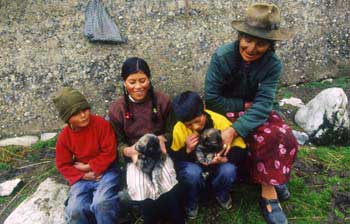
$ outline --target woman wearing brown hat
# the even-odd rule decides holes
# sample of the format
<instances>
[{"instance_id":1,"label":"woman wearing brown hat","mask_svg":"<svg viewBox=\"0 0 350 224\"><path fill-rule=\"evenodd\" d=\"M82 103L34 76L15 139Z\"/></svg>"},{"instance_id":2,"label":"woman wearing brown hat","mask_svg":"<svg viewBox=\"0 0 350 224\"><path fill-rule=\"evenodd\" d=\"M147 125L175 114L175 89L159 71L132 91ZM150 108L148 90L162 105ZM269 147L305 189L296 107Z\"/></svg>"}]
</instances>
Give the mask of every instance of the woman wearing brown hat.
<instances>
[{"instance_id":1,"label":"woman wearing brown hat","mask_svg":"<svg viewBox=\"0 0 350 224\"><path fill-rule=\"evenodd\" d=\"M275 41L288 39L292 36L289 29L280 28L280 11L276 5L259 3L248 7L245 21L233 21L232 25L238 32L238 41L219 47L212 56L205 80L205 99L207 108L225 115L233 122L231 127L223 131L224 142L228 143L238 136L244 137L249 146L247 162L251 180L261 185L262 189L259 204L265 219L269 223L287 223L287 219L278 201L287 200L290 194L286 185L290 177L291 167L296 155L298 147L292 131L275 111L273 102L275 97L277 85L282 71L282 63L275 53L274 48Z\"/></svg>"}]
</instances>

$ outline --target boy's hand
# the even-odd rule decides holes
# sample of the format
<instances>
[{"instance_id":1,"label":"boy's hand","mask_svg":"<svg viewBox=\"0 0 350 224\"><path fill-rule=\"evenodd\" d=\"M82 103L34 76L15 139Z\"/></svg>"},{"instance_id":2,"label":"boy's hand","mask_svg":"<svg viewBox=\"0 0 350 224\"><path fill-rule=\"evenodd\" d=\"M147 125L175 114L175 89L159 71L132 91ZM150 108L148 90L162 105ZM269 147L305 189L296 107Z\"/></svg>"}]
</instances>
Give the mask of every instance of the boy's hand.
<instances>
[{"instance_id":1,"label":"boy's hand","mask_svg":"<svg viewBox=\"0 0 350 224\"><path fill-rule=\"evenodd\" d=\"M81 171L86 173L87 172L91 171L90 165L88 164L87 164L80 162L75 162L73 166L77 169Z\"/></svg>"},{"instance_id":2,"label":"boy's hand","mask_svg":"<svg viewBox=\"0 0 350 224\"><path fill-rule=\"evenodd\" d=\"M211 164L219 164L228 162L228 160L226 156L226 155L223 154L227 151L225 148L223 149L218 153L215 156L211 162Z\"/></svg>"},{"instance_id":3,"label":"boy's hand","mask_svg":"<svg viewBox=\"0 0 350 224\"><path fill-rule=\"evenodd\" d=\"M90 171L88 172L87 172L83 175L82 179L92 181L99 181L101 179L102 175L96 176L96 174L94 172Z\"/></svg>"},{"instance_id":4,"label":"boy's hand","mask_svg":"<svg viewBox=\"0 0 350 224\"><path fill-rule=\"evenodd\" d=\"M205 166L209 166L210 165L206 162L202 162L201 165Z\"/></svg>"},{"instance_id":5,"label":"boy's hand","mask_svg":"<svg viewBox=\"0 0 350 224\"><path fill-rule=\"evenodd\" d=\"M198 134L193 134L189 136L188 136L186 140L186 150L187 154L191 153L195 148L196 146L199 142L199 138Z\"/></svg>"}]
</instances>

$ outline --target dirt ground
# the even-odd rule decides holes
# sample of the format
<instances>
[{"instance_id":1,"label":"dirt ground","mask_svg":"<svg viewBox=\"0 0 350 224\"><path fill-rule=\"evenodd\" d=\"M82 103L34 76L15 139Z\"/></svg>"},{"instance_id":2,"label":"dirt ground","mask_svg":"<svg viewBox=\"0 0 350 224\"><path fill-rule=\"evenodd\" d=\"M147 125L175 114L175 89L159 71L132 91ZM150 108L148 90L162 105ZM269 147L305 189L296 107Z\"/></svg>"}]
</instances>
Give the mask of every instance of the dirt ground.
<instances>
[{"instance_id":1,"label":"dirt ground","mask_svg":"<svg viewBox=\"0 0 350 224\"><path fill-rule=\"evenodd\" d=\"M313 162L310 163L310 157L308 160L302 159L298 159L294 164L293 169L297 176L304 178L307 185L310 186L321 186L316 188L318 191L322 191L325 184L320 178L317 178L317 176L324 175L329 176L327 177L338 176L344 178L350 177L350 170L345 170L338 172L332 170L328 170L321 162L315 159L311 159ZM342 219L336 215L335 211L336 209L344 214L345 218L350 219L349 214L347 214L347 211L350 207L350 192L345 192L340 190L336 185L332 189L331 209L328 215L328 223L344 223L344 219Z\"/></svg>"}]
</instances>

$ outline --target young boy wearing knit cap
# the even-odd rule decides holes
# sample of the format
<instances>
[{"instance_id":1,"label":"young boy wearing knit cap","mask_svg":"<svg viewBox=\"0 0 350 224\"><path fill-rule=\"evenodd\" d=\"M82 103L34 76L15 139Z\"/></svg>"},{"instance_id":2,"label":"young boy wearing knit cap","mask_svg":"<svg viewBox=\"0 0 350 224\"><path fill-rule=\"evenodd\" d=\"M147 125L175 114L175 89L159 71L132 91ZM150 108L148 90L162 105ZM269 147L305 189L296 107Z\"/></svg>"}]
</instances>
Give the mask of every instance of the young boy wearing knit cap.
<instances>
[{"instance_id":1,"label":"young boy wearing knit cap","mask_svg":"<svg viewBox=\"0 0 350 224\"><path fill-rule=\"evenodd\" d=\"M67 124L60 133L56 145L56 165L58 170L69 183L70 189L65 210L66 218L67 223L95 223L102 224L117 223L118 219L119 202L117 198L118 188L118 179L119 175L114 163L116 158L116 144L114 132L110 124L101 117L91 114L90 105L82 94L74 88L64 88L54 96L53 101L61 119Z\"/></svg>"},{"instance_id":2,"label":"young boy wearing knit cap","mask_svg":"<svg viewBox=\"0 0 350 224\"><path fill-rule=\"evenodd\" d=\"M203 164L196 163L196 155L195 150L199 142L199 136L204 130L212 128L220 130L230 127L231 123L223 116L214 112L205 109L203 101L196 92L187 91L180 94L173 99L172 105L174 113L178 121L173 127L172 154L175 161L175 166L177 170L179 179L191 185L190 191L188 193L188 199L186 207L187 216L191 219L196 218L198 211L198 199L200 192L206 184L203 178ZM242 138L239 137L234 139L231 146L231 150L226 151L225 147L217 154L208 166L211 170L209 180L218 202L224 208L229 210L232 206L232 200L229 191L233 184L236 178L236 173L237 167L232 163L230 158L232 153L236 150L242 151L246 146Z\"/></svg>"}]
</instances>

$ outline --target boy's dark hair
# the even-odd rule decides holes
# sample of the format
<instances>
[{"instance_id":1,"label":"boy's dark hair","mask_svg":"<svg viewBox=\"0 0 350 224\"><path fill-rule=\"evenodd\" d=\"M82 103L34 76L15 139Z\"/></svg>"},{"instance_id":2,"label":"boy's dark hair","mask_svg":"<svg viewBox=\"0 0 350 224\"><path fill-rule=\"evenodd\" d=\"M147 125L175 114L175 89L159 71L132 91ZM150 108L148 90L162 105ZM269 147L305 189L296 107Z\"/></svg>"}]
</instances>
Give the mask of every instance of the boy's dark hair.
<instances>
[{"instance_id":1,"label":"boy's dark hair","mask_svg":"<svg viewBox=\"0 0 350 224\"><path fill-rule=\"evenodd\" d=\"M202 99L199 95L198 93L191 91L187 91L178 95L173 99L172 103L172 107L175 115L179 121L184 122L190 121L204 113L204 104Z\"/></svg>"},{"instance_id":2,"label":"boy's dark hair","mask_svg":"<svg viewBox=\"0 0 350 224\"><path fill-rule=\"evenodd\" d=\"M124 82L128 77L129 75L134 74L139 72L143 72L149 79L151 78L151 74L150 69L147 63L144 59L136 57L133 57L126 59L122 66L121 76ZM157 99L154 93L154 91L152 83L150 81L150 84L149 93L152 99L152 121L156 123L158 118L157 113ZM126 87L123 87L124 99L126 106L125 118L129 120L133 121L133 117L129 110L129 104L130 98L129 100L128 94L125 88Z\"/></svg>"}]
</instances>

